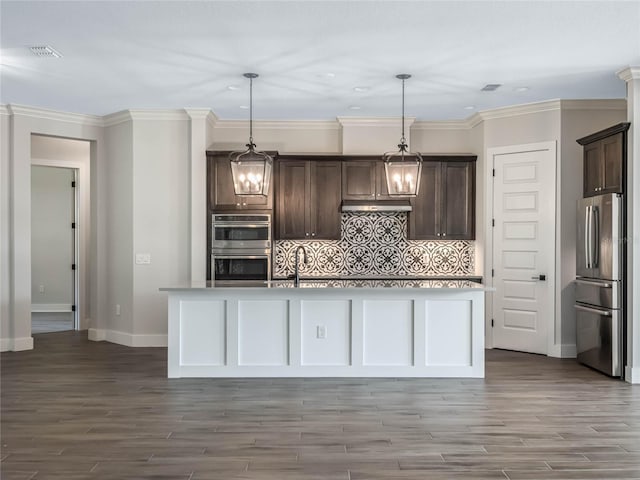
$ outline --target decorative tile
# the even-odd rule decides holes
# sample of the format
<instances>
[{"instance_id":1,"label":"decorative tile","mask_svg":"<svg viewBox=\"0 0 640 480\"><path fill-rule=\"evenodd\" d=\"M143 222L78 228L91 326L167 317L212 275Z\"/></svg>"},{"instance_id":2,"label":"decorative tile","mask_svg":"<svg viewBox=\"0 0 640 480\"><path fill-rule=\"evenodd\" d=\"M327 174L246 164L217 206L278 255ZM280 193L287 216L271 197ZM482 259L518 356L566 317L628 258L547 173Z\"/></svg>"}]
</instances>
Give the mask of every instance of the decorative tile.
<instances>
[{"instance_id":1,"label":"decorative tile","mask_svg":"<svg viewBox=\"0 0 640 480\"><path fill-rule=\"evenodd\" d=\"M342 213L341 240L322 241L312 240L292 241L288 240L276 241L274 245L274 277L286 277L294 272L294 257L296 248L301 245L306 248L308 263L304 264L300 255L300 273L307 277L354 276L378 277L399 276L456 275L474 275L474 241L426 241L406 240L407 218L405 213L396 212L390 213Z\"/></svg>"}]
</instances>

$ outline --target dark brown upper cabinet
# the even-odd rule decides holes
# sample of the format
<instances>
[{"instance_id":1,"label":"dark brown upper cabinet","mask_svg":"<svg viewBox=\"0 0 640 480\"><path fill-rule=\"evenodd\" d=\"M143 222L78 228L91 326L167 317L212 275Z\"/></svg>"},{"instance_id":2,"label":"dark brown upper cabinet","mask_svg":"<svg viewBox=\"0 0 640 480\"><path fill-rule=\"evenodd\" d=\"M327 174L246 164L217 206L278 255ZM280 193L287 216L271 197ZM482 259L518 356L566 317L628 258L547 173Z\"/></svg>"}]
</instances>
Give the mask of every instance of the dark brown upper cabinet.
<instances>
[{"instance_id":1,"label":"dark brown upper cabinet","mask_svg":"<svg viewBox=\"0 0 640 480\"><path fill-rule=\"evenodd\" d=\"M342 165L342 198L345 200L383 200L392 198L388 194L384 164L381 159L352 159L346 158Z\"/></svg>"},{"instance_id":2,"label":"dark brown upper cabinet","mask_svg":"<svg viewBox=\"0 0 640 480\"><path fill-rule=\"evenodd\" d=\"M273 209L273 178L272 178L268 196L257 195L253 196L237 196L234 191L229 152L207 152L208 172L207 188L209 197L210 211L258 210Z\"/></svg>"},{"instance_id":3,"label":"dark brown upper cabinet","mask_svg":"<svg viewBox=\"0 0 640 480\"><path fill-rule=\"evenodd\" d=\"M577 140L579 144L583 145L583 195L586 197L608 193L624 193L625 189L626 153L626 138L630 123L622 123Z\"/></svg>"},{"instance_id":4,"label":"dark brown upper cabinet","mask_svg":"<svg viewBox=\"0 0 640 480\"><path fill-rule=\"evenodd\" d=\"M475 238L475 156L424 156L418 196L411 199L412 209L409 215L409 225L408 238L422 240L471 240Z\"/></svg>"},{"instance_id":5,"label":"dark brown upper cabinet","mask_svg":"<svg viewBox=\"0 0 640 480\"><path fill-rule=\"evenodd\" d=\"M277 175L276 182L275 239L340 239L341 229L341 162L333 160L297 160L293 158L282 158L277 161L276 169Z\"/></svg>"}]
</instances>

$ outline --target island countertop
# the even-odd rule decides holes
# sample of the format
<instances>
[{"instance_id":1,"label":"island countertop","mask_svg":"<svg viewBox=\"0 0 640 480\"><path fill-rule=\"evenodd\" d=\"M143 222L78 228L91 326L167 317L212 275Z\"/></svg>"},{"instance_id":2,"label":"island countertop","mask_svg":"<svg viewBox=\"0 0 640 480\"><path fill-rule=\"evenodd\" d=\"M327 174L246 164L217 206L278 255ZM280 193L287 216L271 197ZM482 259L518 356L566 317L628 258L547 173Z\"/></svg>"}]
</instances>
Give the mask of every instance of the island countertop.
<instances>
[{"instance_id":1,"label":"island countertop","mask_svg":"<svg viewBox=\"0 0 640 480\"><path fill-rule=\"evenodd\" d=\"M413 278L339 278L325 279L315 278L301 279L298 288L294 285L293 280L245 281L241 282L218 281L192 282L181 285L160 288L160 291L166 291L170 292L181 291L216 290L223 289L227 291L239 290L243 291L252 290L279 289L304 289L308 291L330 289L344 289L373 290L390 289L394 290L415 289L473 291L493 291L493 288L471 280L447 278L441 279Z\"/></svg>"}]
</instances>

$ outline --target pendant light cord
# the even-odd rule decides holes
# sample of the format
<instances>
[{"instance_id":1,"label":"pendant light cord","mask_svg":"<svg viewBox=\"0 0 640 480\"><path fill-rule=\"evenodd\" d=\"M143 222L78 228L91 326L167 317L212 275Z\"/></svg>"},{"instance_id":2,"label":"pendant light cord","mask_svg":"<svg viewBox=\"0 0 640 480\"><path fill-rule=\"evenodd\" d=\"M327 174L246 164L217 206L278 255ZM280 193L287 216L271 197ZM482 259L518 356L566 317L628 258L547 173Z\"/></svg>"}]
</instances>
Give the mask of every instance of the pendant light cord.
<instances>
[{"instance_id":1,"label":"pendant light cord","mask_svg":"<svg viewBox=\"0 0 640 480\"><path fill-rule=\"evenodd\" d=\"M405 134L405 80L403 77L402 82L402 132L401 143L404 144L406 143Z\"/></svg>"},{"instance_id":2,"label":"pendant light cord","mask_svg":"<svg viewBox=\"0 0 640 480\"><path fill-rule=\"evenodd\" d=\"M250 112L250 128L249 143L249 147L251 148L255 146L253 141L252 132L252 87L253 79L254 78L250 77L250 108L249 106Z\"/></svg>"}]
</instances>

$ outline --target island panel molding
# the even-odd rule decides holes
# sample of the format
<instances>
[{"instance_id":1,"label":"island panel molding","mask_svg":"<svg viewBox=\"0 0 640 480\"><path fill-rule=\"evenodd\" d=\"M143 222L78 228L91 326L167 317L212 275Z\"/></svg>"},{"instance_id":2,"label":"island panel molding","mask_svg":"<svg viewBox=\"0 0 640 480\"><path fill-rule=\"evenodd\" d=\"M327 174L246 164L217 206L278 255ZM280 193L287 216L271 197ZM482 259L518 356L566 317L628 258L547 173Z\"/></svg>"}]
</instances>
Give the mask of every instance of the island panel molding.
<instances>
[{"instance_id":1,"label":"island panel molding","mask_svg":"<svg viewBox=\"0 0 640 480\"><path fill-rule=\"evenodd\" d=\"M299 289L287 282L270 282L254 287L222 287L199 285L160 289L168 292L168 374L170 378L187 377L484 377L484 300L486 287L472 282L459 281L451 287L388 286L384 287L343 285L329 288L321 284L303 283Z\"/></svg>"},{"instance_id":2,"label":"island panel molding","mask_svg":"<svg viewBox=\"0 0 640 480\"><path fill-rule=\"evenodd\" d=\"M299 265L301 275L308 277L357 276L377 277L400 276L426 276L449 275L469 276L474 274L475 245L473 241L433 241L407 240L407 214L398 212L392 213L342 213L341 239L332 241L312 240L282 240L274 242L273 273L274 278L283 278L294 273L294 254L297 247L301 245L307 250L308 263Z\"/></svg>"}]
</instances>

